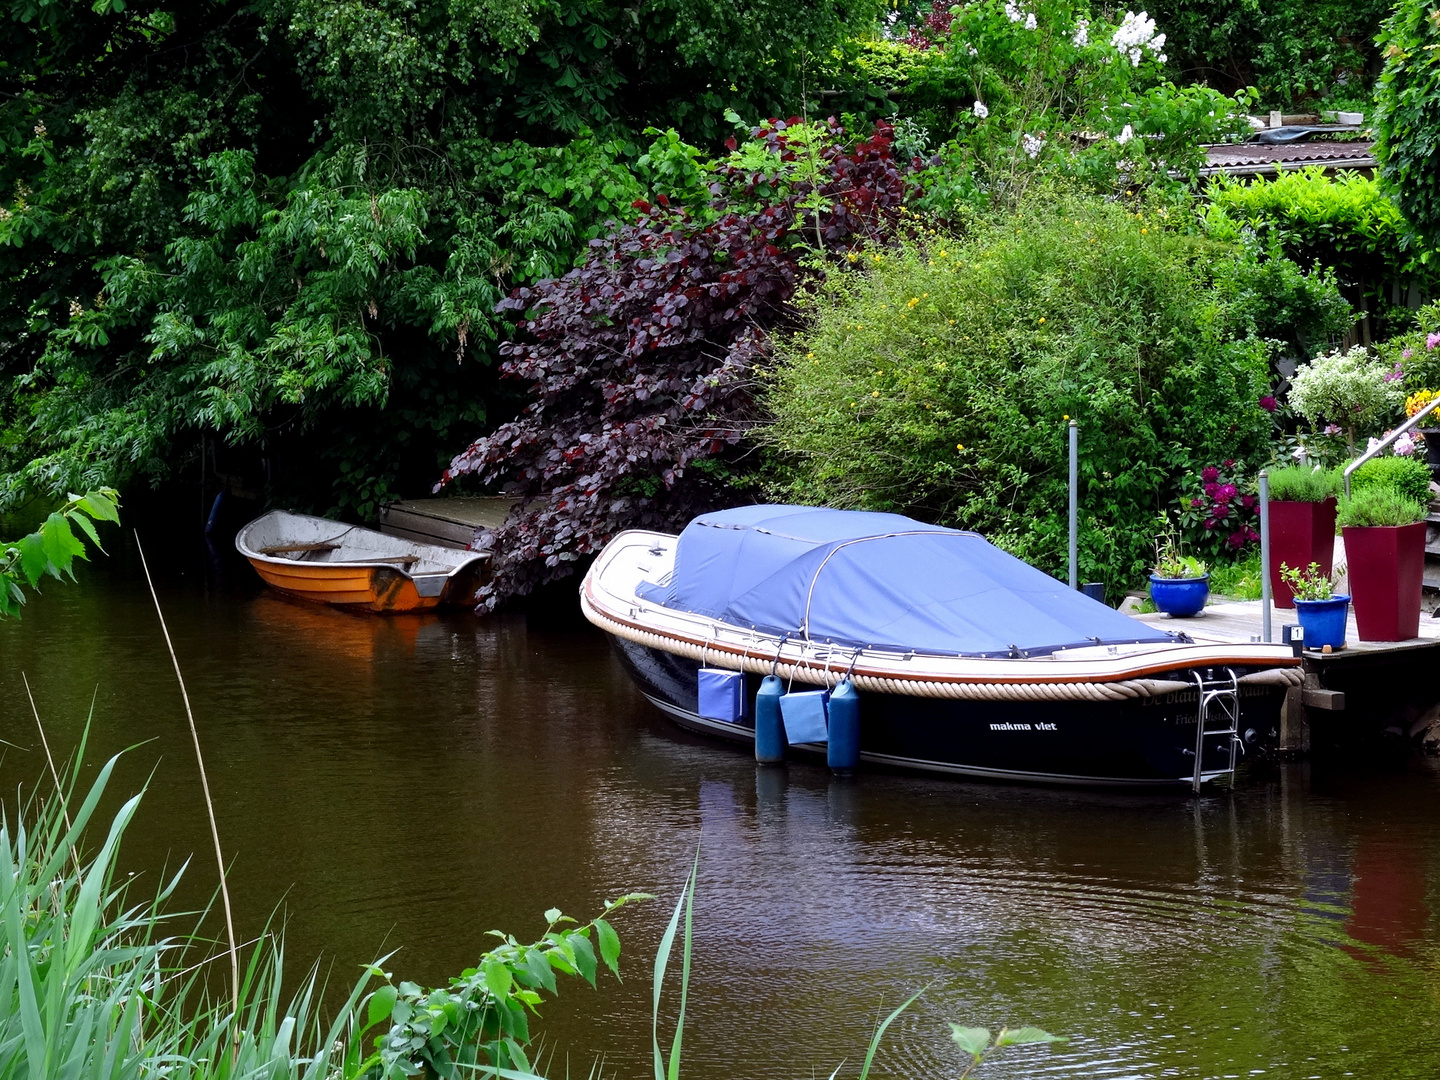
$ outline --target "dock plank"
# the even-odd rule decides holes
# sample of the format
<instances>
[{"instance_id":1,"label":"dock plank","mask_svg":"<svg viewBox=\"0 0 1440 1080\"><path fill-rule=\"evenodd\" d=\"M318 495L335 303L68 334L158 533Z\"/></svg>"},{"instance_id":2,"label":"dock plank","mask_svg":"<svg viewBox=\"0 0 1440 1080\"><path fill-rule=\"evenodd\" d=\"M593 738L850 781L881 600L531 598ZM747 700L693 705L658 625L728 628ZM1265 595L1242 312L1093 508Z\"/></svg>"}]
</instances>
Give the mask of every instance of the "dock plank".
<instances>
[{"instance_id":1,"label":"dock plank","mask_svg":"<svg viewBox=\"0 0 1440 1080\"><path fill-rule=\"evenodd\" d=\"M1260 639L1263 611L1261 601L1226 601L1209 605L1199 615L1189 618L1174 618L1162 613L1150 613L1131 616L1151 627L1166 631L1184 631L1198 642L1223 644L1246 643ZM1347 644L1343 654L1379 653L1405 651L1440 644L1440 620L1422 612L1418 637L1402 642L1361 642L1359 638L1352 605L1347 622ZM1277 608L1271 604L1272 639L1277 642L1282 640L1281 626L1298 624L1295 610Z\"/></svg>"}]
</instances>

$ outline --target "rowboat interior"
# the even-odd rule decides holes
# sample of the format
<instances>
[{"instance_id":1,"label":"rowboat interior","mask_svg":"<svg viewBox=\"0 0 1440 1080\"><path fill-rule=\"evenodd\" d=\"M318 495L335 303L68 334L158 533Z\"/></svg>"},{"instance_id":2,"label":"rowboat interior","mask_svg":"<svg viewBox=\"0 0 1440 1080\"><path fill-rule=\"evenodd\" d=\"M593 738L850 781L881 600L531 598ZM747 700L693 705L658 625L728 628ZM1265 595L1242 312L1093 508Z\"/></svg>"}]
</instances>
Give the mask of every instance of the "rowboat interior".
<instances>
[{"instance_id":1,"label":"rowboat interior","mask_svg":"<svg viewBox=\"0 0 1440 1080\"><path fill-rule=\"evenodd\" d=\"M269 512L241 529L235 545L268 584L286 593L322 603L382 612L404 612L472 602L490 554L425 544L324 518L278 510Z\"/></svg>"}]
</instances>

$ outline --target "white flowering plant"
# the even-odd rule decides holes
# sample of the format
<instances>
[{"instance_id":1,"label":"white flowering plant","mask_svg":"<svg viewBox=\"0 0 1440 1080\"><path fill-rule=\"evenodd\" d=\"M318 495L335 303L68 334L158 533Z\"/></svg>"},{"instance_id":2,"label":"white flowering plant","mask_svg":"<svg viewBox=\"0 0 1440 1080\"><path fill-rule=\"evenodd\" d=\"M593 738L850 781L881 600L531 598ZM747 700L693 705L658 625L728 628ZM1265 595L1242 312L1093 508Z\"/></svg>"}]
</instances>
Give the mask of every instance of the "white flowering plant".
<instances>
[{"instance_id":1,"label":"white flowering plant","mask_svg":"<svg viewBox=\"0 0 1440 1080\"><path fill-rule=\"evenodd\" d=\"M911 85L929 85L934 100L974 101L968 109L949 110L929 126L942 137L947 123L952 137L941 151L952 167L938 171L981 194L1002 191L1019 196L1030 173L1057 168L1102 186L1130 185L1157 175L1193 174L1204 161L1200 143L1222 141L1249 131L1244 119L1248 96L1230 97L1205 87L1177 88L1165 79L1166 35L1147 12L1124 9L1108 20L1074 0L980 0L952 8L948 30L929 39L925 63Z\"/></svg>"},{"instance_id":2,"label":"white flowering plant","mask_svg":"<svg viewBox=\"0 0 1440 1080\"><path fill-rule=\"evenodd\" d=\"M1337 351L1323 355L1298 369L1292 380L1288 403L1318 431L1335 427L1344 433L1351 456L1355 451L1358 437L1379 431L1400 414L1405 398L1403 382L1389 377L1392 371L1360 345L1344 352Z\"/></svg>"}]
</instances>

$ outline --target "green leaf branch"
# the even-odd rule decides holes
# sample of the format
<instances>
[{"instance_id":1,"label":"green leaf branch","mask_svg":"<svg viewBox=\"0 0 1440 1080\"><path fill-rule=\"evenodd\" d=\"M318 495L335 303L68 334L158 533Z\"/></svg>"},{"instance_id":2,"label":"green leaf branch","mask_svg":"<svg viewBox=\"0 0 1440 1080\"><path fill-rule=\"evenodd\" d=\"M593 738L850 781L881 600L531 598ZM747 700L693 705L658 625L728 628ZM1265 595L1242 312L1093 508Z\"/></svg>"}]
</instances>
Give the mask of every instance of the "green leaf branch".
<instances>
[{"instance_id":1,"label":"green leaf branch","mask_svg":"<svg viewBox=\"0 0 1440 1080\"><path fill-rule=\"evenodd\" d=\"M37 589L42 578L48 575L58 580L74 579L73 566L75 559L88 559L85 543L86 538L98 549L103 551L95 522L118 522L119 495L113 488L101 488L79 496L71 494L64 504L50 514L38 529L12 542L0 542L0 617L18 617L26 599L25 588Z\"/></svg>"}]
</instances>

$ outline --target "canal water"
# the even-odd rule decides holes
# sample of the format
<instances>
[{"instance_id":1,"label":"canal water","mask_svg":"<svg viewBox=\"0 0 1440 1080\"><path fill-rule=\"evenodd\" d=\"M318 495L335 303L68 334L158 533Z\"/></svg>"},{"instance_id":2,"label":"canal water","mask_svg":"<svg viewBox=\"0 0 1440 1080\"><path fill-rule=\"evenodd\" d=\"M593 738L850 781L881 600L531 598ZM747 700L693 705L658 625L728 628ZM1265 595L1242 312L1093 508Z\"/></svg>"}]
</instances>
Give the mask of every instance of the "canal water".
<instances>
[{"instance_id":1,"label":"canal water","mask_svg":"<svg viewBox=\"0 0 1440 1080\"><path fill-rule=\"evenodd\" d=\"M882 1044L877 1076L956 1077L963 1067L947 1025L1037 1025L1071 1038L1065 1046L1016 1049L982 1066L979 1077L1440 1077L1440 767L1424 758L1386 766L1296 765L1251 777L1234 796L1125 795L1001 786L875 774L840 780L809 764L762 770L741 752L678 731L630 687L602 636L578 625L504 616L361 617L289 602L259 588L245 566L220 556L161 568L157 582L200 726L244 938L283 922L288 966L298 977L317 962L334 987L347 987L363 963L383 954L396 976L433 984L473 963L494 928L534 937L549 906L585 918L609 896L640 889L661 897L619 916L624 983L570 984L541 1013L551 1075L641 1076L650 1073L650 961L683 879L699 850L695 952L682 1071L693 1080L854 1076L877 1018L918 989L925 992ZM92 714L88 764L128 747L113 793L149 788L123 854L126 867L152 882L193 854L183 901L201 905L213 889L213 864L181 700L133 551L120 542L73 586L47 585L18 622L0 623L0 778L10 796L44 768L20 673L27 674L53 745L68 753Z\"/></svg>"}]
</instances>

